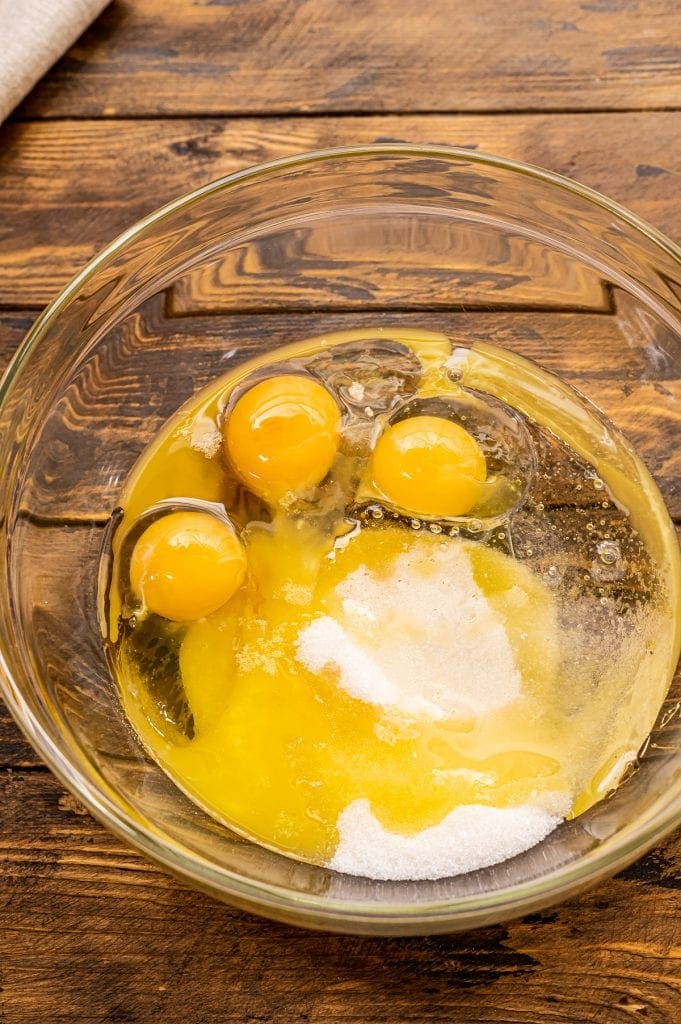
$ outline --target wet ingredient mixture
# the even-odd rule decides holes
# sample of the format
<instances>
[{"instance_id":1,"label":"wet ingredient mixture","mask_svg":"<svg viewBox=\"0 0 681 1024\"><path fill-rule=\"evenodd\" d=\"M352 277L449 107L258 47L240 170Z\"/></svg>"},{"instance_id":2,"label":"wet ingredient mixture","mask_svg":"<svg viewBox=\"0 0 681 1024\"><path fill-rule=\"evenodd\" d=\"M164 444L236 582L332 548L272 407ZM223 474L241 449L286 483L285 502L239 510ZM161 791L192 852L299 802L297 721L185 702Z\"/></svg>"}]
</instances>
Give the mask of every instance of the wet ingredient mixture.
<instances>
[{"instance_id":1,"label":"wet ingredient mixture","mask_svg":"<svg viewBox=\"0 0 681 1024\"><path fill-rule=\"evenodd\" d=\"M184 406L147 449L125 486L108 561L103 620L126 714L150 754L192 799L219 820L255 841L299 859L378 879L441 878L496 863L537 844L565 818L586 810L615 787L650 730L678 659L679 559L676 540L657 488L626 440L570 387L524 359L486 345L458 347L442 334L394 329L329 335L280 350L218 380Z\"/></svg>"}]
</instances>

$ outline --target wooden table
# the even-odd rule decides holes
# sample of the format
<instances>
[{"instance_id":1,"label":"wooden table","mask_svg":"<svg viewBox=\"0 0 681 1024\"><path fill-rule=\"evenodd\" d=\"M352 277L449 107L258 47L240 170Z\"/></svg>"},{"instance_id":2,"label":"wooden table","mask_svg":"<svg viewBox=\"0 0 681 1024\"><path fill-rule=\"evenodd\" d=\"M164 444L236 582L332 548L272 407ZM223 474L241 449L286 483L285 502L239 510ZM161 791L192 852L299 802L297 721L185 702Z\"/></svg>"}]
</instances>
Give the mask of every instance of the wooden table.
<instances>
[{"instance_id":1,"label":"wooden table","mask_svg":"<svg viewBox=\"0 0 681 1024\"><path fill-rule=\"evenodd\" d=\"M398 140L461 144L544 165L602 190L681 241L681 4L672 0L476 0L149 0L117 0L0 130L0 356L4 366L38 311L88 258L121 229L174 195L248 164L305 150L351 142ZM312 934L261 921L188 891L106 833L56 782L0 709L0 1024L71 1022L215 1024L219 1022L419 1022L551 1024L678 1024L681 1013L681 833L589 895L515 923L450 938L371 940Z\"/></svg>"}]
</instances>

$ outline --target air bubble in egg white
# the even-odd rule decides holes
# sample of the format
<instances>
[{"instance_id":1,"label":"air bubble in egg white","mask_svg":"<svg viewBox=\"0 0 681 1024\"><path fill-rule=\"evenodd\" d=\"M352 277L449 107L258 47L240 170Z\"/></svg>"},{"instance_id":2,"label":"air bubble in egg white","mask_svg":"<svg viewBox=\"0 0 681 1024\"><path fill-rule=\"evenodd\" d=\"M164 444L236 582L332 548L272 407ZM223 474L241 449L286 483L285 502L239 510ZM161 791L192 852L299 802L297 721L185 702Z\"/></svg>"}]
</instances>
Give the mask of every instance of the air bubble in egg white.
<instances>
[{"instance_id":1,"label":"air bubble in egg white","mask_svg":"<svg viewBox=\"0 0 681 1024\"><path fill-rule=\"evenodd\" d=\"M605 540L598 543L597 548L597 553L600 560L603 564L608 566L613 565L620 559L621 555L619 546L616 541Z\"/></svg>"},{"instance_id":2,"label":"air bubble in egg white","mask_svg":"<svg viewBox=\"0 0 681 1024\"><path fill-rule=\"evenodd\" d=\"M545 575L546 578L549 583L556 583L560 582L561 576L560 571L557 566L552 564L548 566Z\"/></svg>"}]
</instances>

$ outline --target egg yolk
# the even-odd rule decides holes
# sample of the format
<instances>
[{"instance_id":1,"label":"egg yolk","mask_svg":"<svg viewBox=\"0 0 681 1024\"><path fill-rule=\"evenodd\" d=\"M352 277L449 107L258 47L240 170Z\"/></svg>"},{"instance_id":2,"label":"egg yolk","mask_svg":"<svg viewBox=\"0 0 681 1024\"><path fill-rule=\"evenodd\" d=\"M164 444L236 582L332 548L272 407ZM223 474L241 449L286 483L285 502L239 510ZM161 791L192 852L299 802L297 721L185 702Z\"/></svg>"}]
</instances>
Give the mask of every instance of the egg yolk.
<instances>
[{"instance_id":1,"label":"egg yolk","mask_svg":"<svg viewBox=\"0 0 681 1024\"><path fill-rule=\"evenodd\" d=\"M150 611L173 621L197 620L214 612L227 602L243 583L246 571L246 554L233 528L227 523L207 513L190 511L172 513L157 520L144 531L134 548L130 564L130 580L133 591Z\"/></svg>"},{"instance_id":2,"label":"egg yolk","mask_svg":"<svg viewBox=\"0 0 681 1024\"><path fill-rule=\"evenodd\" d=\"M237 475L251 490L265 499L279 500L289 492L299 492L318 484L327 474L334 460L338 446L341 418L339 406L325 387L309 376L281 375L261 381L241 396L230 413L223 428L229 459Z\"/></svg>"},{"instance_id":3,"label":"egg yolk","mask_svg":"<svg viewBox=\"0 0 681 1024\"><path fill-rule=\"evenodd\" d=\"M426 516L454 516L469 513L480 500L486 477L486 460L476 440L461 425L436 416L416 416L399 421L387 427L378 440L372 454L371 469L373 483L388 501L411 513Z\"/></svg>"}]
</instances>

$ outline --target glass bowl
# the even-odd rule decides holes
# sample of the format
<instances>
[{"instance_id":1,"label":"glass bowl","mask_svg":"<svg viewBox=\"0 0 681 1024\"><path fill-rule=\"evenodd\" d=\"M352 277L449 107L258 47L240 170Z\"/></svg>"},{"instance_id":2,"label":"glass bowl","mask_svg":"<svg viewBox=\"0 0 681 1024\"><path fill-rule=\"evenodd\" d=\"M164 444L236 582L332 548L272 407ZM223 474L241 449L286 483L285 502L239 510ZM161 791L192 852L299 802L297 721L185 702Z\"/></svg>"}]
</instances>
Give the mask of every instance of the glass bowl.
<instances>
[{"instance_id":1,"label":"glass bowl","mask_svg":"<svg viewBox=\"0 0 681 1024\"><path fill-rule=\"evenodd\" d=\"M681 252L658 232L603 197L552 173L464 150L387 145L321 152L272 163L226 177L162 208L130 229L85 268L38 319L4 377L0 391L1 536L0 643L2 693L19 726L59 779L109 828L180 878L238 906L287 922L354 933L409 934L452 931L496 922L558 901L633 861L681 820L681 673L677 675L639 764L614 795L515 859L471 874L432 882L375 882L296 862L235 836L191 804L146 754L123 716L97 624L97 576L106 524L131 466L166 418L198 388L243 360L286 343L340 329L410 324L444 331L457 343L486 340L539 361L582 391L629 437L657 480L673 516L681 516Z\"/></svg>"}]
</instances>

